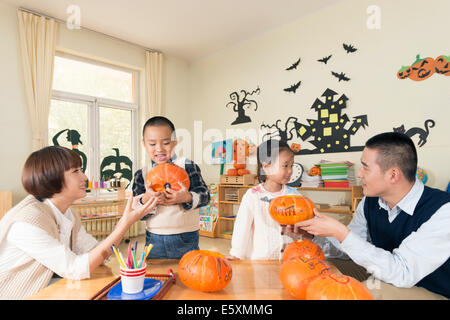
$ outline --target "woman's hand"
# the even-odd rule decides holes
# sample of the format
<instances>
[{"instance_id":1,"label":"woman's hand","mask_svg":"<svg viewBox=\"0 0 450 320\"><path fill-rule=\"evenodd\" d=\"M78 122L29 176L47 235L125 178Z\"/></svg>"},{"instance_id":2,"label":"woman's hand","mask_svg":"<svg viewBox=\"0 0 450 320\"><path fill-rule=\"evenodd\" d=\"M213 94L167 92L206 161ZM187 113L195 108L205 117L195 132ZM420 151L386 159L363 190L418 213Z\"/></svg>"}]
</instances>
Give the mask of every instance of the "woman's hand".
<instances>
[{"instance_id":1,"label":"woman's hand","mask_svg":"<svg viewBox=\"0 0 450 320\"><path fill-rule=\"evenodd\" d=\"M143 194L135 197L131 196L128 200L122 217L127 222L131 224L145 216L148 212L153 210L156 206L158 202L158 197L155 196L150 198L149 200L142 205L139 205L138 202L143 196Z\"/></svg>"},{"instance_id":2,"label":"woman's hand","mask_svg":"<svg viewBox=\"0 0 450 320\"><path fill-rule=\"evenodd\" d=\"M327 237L331 236L342 242L346 237L350 231L346 226L337 220L327 215L320 212L316 209L314 209L315 218L314 218L297 223L296 226L300 227L303 230L315 236Z\"/></svg>"}]
</instances>

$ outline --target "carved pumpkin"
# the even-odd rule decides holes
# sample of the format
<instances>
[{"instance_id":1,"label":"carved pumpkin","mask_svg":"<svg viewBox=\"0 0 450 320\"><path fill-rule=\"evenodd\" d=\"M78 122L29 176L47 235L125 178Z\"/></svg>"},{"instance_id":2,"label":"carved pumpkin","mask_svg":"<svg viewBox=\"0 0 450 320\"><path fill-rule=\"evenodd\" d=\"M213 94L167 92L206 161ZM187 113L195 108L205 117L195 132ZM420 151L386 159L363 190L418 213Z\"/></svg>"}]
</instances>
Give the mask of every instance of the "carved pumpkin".
<instances>
[{"instance_id":1,"label":"carved pumpkin","mask_svg":"<svg viewBox=\"0 0 450 320\"><path fill-rule=\"evenodd\" d=\"M310 219L314 217L314 203L309 199L305 197L298 195L289 195L285 196L280 196L275 198L270 202L269 207L269 212L272 218L276 221L281 224L287 224L291 225L302 221Z\"/></svg>"},{"instance_id":2,"label":"carved pumpkin","mask_svg":"<svg viewBox=\"0 0 450 320\"><path fill-rule=\"evenodd\" d=\"M321 168L317 166L312 167L309 171L309 176L314 176L321 175Z\"/></svg>"},{"instance_id":3,"label":"carved pumpkin","mask_svg":"<svg viewBox=\"0 0 450 320\"><path fill-rule=\"evenodd\" d=\"M416 57L416 61L410 66L412 70L409 76L410 79L416 81L422 81L432 76L435 72L434 63L434 59L430 57L422 59L421 59L419 53Z\"/></svg>"},{"instance_id":4,"label":"carved pumpkin","mask_svg":"<svg viewBox=\"0 0 450 320\"><path fill-rule=\"evenodd\" d=\"M436 73L442 74L443 75L450 76L450 55L448 56L441 55L435 59L435 61L434 65Z\"/></svg>"},{"instance_id":5,"label":"carved pumpkin","mask_svg":"<svg viewBox=\"0 0 450 320\"><path fill-rule=\"evenodd\" d=\"M222 254L216 252L204 250L192 250L183 255L178 266L178 275L183 284L192 289L207 292L212 292L220 290L226 287L231 280L232 276L232 269L230 263L226 260Z\"/></svg>"},{"instance_id":6,"label":"carved pumpkin","mask_svg":"<svg viewBox=\"0 0 450 320\"><path fill-rule=\"evenodd\" d=\"M179 191L181 187L178 182L182 183L188 190L190 186L189 176L186 171L182 168L174 164L170 163L163 163L157 165L151 170L149 172L146 179L147 184L151 182L151 186L154 191L158 192L162 192L168 187L174 190Z\"/></svg>"},{"instance_id":7,"label":"carved pumpkin","mask_svg":"<svg viewBox=\"0 0 450 320\"><path fill-rule=\"evenodd\" d=\"M309 300L374 300L368 289L360 281L348 276L331 273L322 274L310 280L309 285L306 290L306 299Z\"/></svg>"},{"instance_id":8,"label":"carved pumpkin","mask_svg":"<svg viewBox=\"0 0 450 320\"><path fill-rule=\"evenodd\" d=\"M325 258L324 253L320 247L312 241L305 239L302 240L294 241L287 246L283 252L282 261L284 262L295 257L301 257L307 259L315 258L324 261Z\"/></svg>"},{"instance_id":9,"label":"carved pumpkin","mask_svg":"<svg viewBox=\"0 0 450 320\"><path fill-rule=\"evenodd\" d=\"M301 148L301 145L296 143L292 143L291 146L291 150L295 152L299 152Z\"/></svg>"},{"instance_id":10,"label":"carved pumpkin","mask_svg":"<svg viewBox=\"0 0 450 320\"><path fill-rule=\"evenodd\" d=\"M280 270L280 279L284 288L292 295L298 299L305 300L306 298L306 291L310 280L323 273L331 272L328 265L323 261L315 258L309 259L298 257L289 260L283 263Z\"/></svg>"},{"instance_id":11,"label":"carved pumpkin","mask_svg":"<svg viewBox=\"0 0 450 320\"><path fill-rule=\"evenodd\" d=\"M411 66L402 66L402 67L397 73L397 78L402 79L408 78L412 71Z\"/></svg>"}]
</instances>

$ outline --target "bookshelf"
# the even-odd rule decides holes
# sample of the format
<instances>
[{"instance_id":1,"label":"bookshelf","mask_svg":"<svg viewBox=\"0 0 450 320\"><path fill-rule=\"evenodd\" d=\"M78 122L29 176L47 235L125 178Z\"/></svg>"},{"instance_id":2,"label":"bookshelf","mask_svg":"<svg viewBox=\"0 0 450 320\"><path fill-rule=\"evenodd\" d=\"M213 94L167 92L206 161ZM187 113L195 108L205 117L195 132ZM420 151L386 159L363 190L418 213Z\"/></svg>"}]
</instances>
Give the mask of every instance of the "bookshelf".
<instances>
[{"instance_id":1,"label":"bookshelf","mask_svg":"<svg viewBox=\"0 0 450 320\"><path fill-rule=\"evenodd\" d=\"M236 219L233 212L234 206L238 206L245 192L255 185L218 184L218 203L219 215L215 227L214 236L227 239L232 239L232 232L235 220ZM322 212L341 214L348 214L351 218L359 202L362 199L363 195L361 186L353 186L355 187L343 188L309 187L297 187L298 191L329 192L347 192L351 193L351 204L346 203L342 205L331 205L328 207L318 208Z\"/></svg>"}]
</instances>

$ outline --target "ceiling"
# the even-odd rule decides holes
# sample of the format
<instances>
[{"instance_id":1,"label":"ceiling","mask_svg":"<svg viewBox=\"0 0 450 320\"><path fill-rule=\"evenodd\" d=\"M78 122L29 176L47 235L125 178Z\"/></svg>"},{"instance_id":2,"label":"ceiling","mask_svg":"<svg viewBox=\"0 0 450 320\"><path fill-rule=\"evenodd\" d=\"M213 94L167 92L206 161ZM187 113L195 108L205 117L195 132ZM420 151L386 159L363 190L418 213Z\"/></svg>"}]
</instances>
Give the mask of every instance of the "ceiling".
<instances>
[{"instance_id":1,"label":"ceiling","mask_svg":"<svg viewBox=\"0 0 450 320\"><path fill-rule=\"evenodd\" d=\"M81 26L119 38L184 60L189 62L193 62L240 43L261 35L283 25L291 23L331 5L338 3L343 0L322 0L318 1L304 0L38 0L0 0L2 2L28 9L66 21L73 12L66 13L70 5L79 5Z\"/></svg>"}]
</instances>

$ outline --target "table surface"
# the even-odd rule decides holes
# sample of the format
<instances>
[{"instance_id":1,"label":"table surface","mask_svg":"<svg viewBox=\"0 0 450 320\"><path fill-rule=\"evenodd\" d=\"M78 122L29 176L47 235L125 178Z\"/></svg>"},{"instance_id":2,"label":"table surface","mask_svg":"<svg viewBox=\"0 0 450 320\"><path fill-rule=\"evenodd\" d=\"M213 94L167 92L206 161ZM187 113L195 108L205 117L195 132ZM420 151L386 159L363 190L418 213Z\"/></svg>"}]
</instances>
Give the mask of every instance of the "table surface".
<instances>
[{"instance_id":1,"label":"table surface","mask_svg":"<svg viewBox=\"0 0 450 320\"><path fill-rule=\"evenodd\" d=\"M233 270L232 279L225 289L215 292L209 293L193 290L185 286L180 280L178 276L178 264L179 260L148 260L147 273L156 274L168 274L168 270L172 269L176 277L176 283L171 286L162 299L171 300L184 300L188 299L195 300L233 300L237 299L256 300L285 300L294 299L282 286L279 275L281 266L281 261L273 260L260 260L256 261L244 260L230 261ZM91 278L78 281L62 279L41 290L29 298L41 300L49 299L54 300L86 300L90 299L98 292L108 284L119 276L119 270L106 266L100 266L91 274ZM337 268L327 261L332 271L339 273Z\"/></svg>"}]
</instances>

